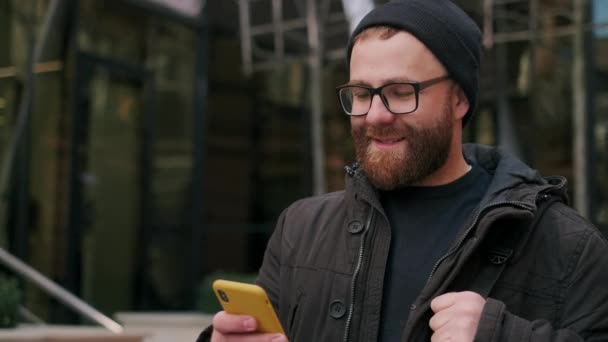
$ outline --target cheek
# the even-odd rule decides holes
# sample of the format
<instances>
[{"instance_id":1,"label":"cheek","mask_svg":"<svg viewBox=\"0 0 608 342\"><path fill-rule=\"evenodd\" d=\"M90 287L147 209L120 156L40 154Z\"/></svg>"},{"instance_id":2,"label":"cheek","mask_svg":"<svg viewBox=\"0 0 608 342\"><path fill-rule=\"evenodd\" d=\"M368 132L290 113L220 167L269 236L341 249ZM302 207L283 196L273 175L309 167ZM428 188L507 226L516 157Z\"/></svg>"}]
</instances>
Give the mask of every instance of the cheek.
<instances>
[{"instance_id":1,"label":"cheek","mask_svg":"<svg viewBox=\"0 0 608 342\"><path fill-rule=\"evenodd\" d=\"M418 109L411 118L410 122L414 125L428 125L429 123L433 123L440 119L444 119L445 117L446 109L450 105L443 99L436 99L435 101L429 100L424 102L420 101Z\"/></svg>"},{"instance_id":2,"label":"cheek","mask_svg":"<svg viewBox=\"0 0 608 342\"><path fill-rule=\"evenodd\" d=\"M365 117L367 116L351 116L350 118L351 130L365 126Z\"/></svg>"},{"instance_id":3,"label":"cheek","mask_svg":"<svg viewBox=\"0 0 608 342\"><path fill-rule=\"evenodd\" d=\"M418 111L412 113L399 115L397 118L398 122L395 123L395 126L403 130L407 130L408 133L415 129L426 126L432 120L429 120L429 113L420 109L416 110Z\"/></svg>"}]
</instances>

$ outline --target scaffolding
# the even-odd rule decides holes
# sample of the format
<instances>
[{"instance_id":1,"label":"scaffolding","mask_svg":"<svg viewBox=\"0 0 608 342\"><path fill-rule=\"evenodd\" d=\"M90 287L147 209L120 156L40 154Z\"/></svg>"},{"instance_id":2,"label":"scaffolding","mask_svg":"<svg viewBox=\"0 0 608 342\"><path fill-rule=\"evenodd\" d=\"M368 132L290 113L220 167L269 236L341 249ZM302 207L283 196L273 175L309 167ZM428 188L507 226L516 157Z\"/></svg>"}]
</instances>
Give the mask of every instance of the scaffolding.
<instances>
[{"instance_id":1,"label":"scaffolding","mask_svg":"<svg viewBox=\"0 0 608 342\"><path fill-rule=\"evenodd\" d=\"M485 48L492 48L495 44L524 41L533 42L544 37L554 37L572 36L578 33L608 28L608 22L593 22L585 19L589 0L569 0L557 1L535 0L482 0L484 44ZM539 25L543 18L555 17L562 18L570 24L553 27L549 30L545 29Z\"/></svg>"},{"instance_id":2,"label":"scaffolding","mask_svg":"<svg viewBox=\"0 0 608 342\"><path fill-rule=\"evenodd\" d=\"M315 193L322 193L325 188L322 125L321 67L323 61L345 58L344 38L333 45L327 43L338 33L346 31L348 37L348 20L342 6L331 6L338 0L238 0L240 16L241 48L244 73L249 74L296 61L306 61L310 67L311 133L313 148L313 180ZM590 5L589 0L455 0L479 11L483 33L483 44L487 49L500 48L504 43L519 42L528 42L532 62L538 47L549 45L559 37L573 37L572 87L573 105L572 109L573 135L574 204L584 217L589 215L589 178L588 161L590 150L588 143L589 127L586 95L585 56L584 48L586 36L590 31L608 28L608 22L591 22L588 17ZM251 9L254 5L267 8L267 22L252 23ZM304 53L292 54L287 47L289 41L305 46ZM272 35L272 49L264 49L257 39L265 35ZM285 5L288 1L294 6L297 13L288 19L284 19ZM500 115L500 125L507 128L512 126L507 115ZM560 25L551 25L548 19L560 21ZM498 103L508 107L508 101L498 99ZM501 64L499 55L497 66L500 73ZM302 30L306 31L306 37L302 37Z\"/></svg>"},{"instance_id":3,"label":"scaffolding","mask_svg":"<svg viewBox=\"0 0 608 342\"><path fill-rule=\"evenodd\" d=\"M486 48L492 48L499 44L514 42L528 42L532 62L539 47L551 47L559 37L572 37L572 57L571 78L573 103L571 114L573 129L572 161L574 189L574 204L577 210L585 217L589 217L590 211L590 177L589 162L592 148L589 143L591 128L589 124L589 111L587 107L587 79L586 74L587 64L585 45L586 36L592 31L608 28L608 22L594 22L589 19L591 3L586 0L565 0L557 1L535 0L483 0L483 41ZM557 26L556 22L562 23Z\"/></svg>"},{"instance_id":4,"label":"scaffolding","mask_svg":"<svg viewBox=\"0 0 608 342\"><path fill-rule=\"evenodd\" d=\"M347 19L338 0L238 0L241 43L241 50L244 73L249 75L255 72L269 70L288 63L309 61L310 55L317 54L322 56L324 60L333 60L343 58L345 50L342 39L339 44L331 44L331 37L336 35L347 34ZM271 13L257 13L256 9L267 11ZM269 38L273 39L271 44L267 44ZM258 19L255 23L251 19Z\"/></svg>"},{"instance_id":5,"label":"scaffolding","mask_svg":"<svg viewBox=\"0 0 608 342\"><path fill-rule=\"evenodd\" d=\"M333 0L238 0L243 71L248 75L258 71L270 70L289 63L304 62L308 64L310 78L309 89L311 120L311 133L313 169L313 192L317 195L326 191L322 114L323 97L321 84L323 61L344 58L343 38L339 40L340 44L332 45L332 37L348 34L346 18L339 1ZM254 8L271 12L257 13L253 18L252 13ZM255 18L257 22L251 22Z\"/></svg>"}]
</instances>

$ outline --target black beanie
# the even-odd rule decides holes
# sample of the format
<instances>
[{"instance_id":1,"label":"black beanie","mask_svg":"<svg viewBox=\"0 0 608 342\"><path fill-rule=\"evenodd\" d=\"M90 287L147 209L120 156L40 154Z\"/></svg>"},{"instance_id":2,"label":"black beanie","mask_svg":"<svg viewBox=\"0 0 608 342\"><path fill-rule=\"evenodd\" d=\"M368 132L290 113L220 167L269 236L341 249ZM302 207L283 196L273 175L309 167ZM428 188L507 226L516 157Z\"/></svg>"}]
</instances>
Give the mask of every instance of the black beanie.
<instances>
[{"instance_id":1,"label":"black beanie","mask_svg":"<svg viewBox=\"0 0 608 342\"><path fill-rule=\"evenodd\" d=\"M409 32L420 40L434 54L447 70L451 78L459 84L468 98L470 107L463 120L463 125L469 121L476 106L479 87L479 77L481 46L481 33L475 22L462 10L450 0L401 0L390 2L375 8L364 17L350 36L347 52L347 63L349 67L353 45L353 38L366 29L375 26L389 26Z\"/></svg>"}]
</instances>

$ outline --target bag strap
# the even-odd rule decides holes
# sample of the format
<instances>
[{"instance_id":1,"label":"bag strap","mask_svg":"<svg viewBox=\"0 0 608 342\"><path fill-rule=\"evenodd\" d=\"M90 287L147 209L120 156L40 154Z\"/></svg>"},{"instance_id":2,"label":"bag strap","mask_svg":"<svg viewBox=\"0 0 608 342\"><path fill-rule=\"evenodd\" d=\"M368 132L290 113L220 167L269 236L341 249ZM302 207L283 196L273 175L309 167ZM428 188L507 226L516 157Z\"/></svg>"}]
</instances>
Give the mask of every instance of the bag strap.
<instances>
[{"instance_id":1,"label":"bag strap","mask_svg":"<svg viewBox=\"0 0 608 342\"><path fill-rule=\"evenodd\" d=\"M561 201L559 197L555 196L543 195L538 205L533 221L524 229L516 229L502 230L492 235L501 235L499 236L491 236L491 242L498 241L487 250L488 262L482 261L482 265L480 270L474 280L471 290L486 298L498 280L519 243L524 242L537 225L548 208L555 202Z\"/></svg>"}]
</instances>

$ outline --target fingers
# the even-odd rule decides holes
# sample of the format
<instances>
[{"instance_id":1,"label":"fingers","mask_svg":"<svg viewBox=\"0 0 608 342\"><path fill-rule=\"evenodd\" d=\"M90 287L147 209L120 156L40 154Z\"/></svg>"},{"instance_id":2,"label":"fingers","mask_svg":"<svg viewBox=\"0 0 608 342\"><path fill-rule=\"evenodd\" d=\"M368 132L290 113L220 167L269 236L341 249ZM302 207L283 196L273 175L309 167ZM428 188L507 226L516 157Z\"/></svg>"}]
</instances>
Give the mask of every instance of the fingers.
<instances>
[{"instance_id":1,"label":"fingers","mask_svg":"<svg viewBox=\"0 0 608 342\"><path fill-rule=\"evenodd\" d=\"M217 313L214 317L212 322L214 329L222 333L239 333L254 332L257 327L257 321L253 317L245 315L238 315L228 314L223 311Z\"/></svg>"},{"instance_id":2,"label":"fingers","mask_svg":"<svg viewBox=\"0 0 608 342\"><path fill-rule=\"evenodd\" d=\"M435 313L428 323L433 332L431 342L446 341L473 341L477 329L486 300L478 294L473 292L458 292L456 293L449 293L436 297L431 303L431 308Z\"/></svg>"},{"instance_id":3,"label":"fingers","mask_svg":"<svg viewBox=\"0 0 608 342\"><path fill-rule=\"evenodd\" d=\"M439 312L448 308L452 306L456 301L455 296L456 298L456 293L447 293L434 298L431 302L431 308L435 314L436 313Z\"/></svg>"},{"instance_id":4,"label":"fingers","mask_svg":"<svg viewBox=\"0 0 608 342\"><path fill-rule=\"evenodd\" d=\"M450 319L450 313L445 311L436 314L430 319L429 323L429 327L434 331L438 331L448 323Z\"/></svg>"},{"instance_id":5,"label":"fingers","mask_svg":"<svg viewBox=\"0 0 608 342\"><path fill-rule=\"evenodd\" d=\"M234 315L221 311L214 316L212 324L214 329L212 335L211 342L287 342L287 338L281 334L266 334L256 333L257 325L257 321L253 317L245 315Z\"/></svg>"},{"instance_id":6,"label":"fingers","mask_svg":"<svg viewBox=\"0 0 608 342\"><path fill-rule=\"evenodd\" d=\"M464 302L484 302L485 304L485 299L478 294L474 292L468 291L458 292L447 293L439 296L432 300L431 305L431 309L436 313L446 309L450 307L459 302L461 303Z\"/></svg>"},{"instance_id":7,"label":"fingers","mask_svg":"<svg viewBox=\"0 0 608 342\"><path fill-rule=\"evenodd\" d=\"M214 342L288 342L287 338L281 334L264 334L258 333L236 334L224 334L214 331L212 337L211 341Z\"/></svg>"},{"instance_id":8,"label":"fingers","mask_svg":"<svg viewBox=\"0 0 608 342\"><path fill-rule=\"evenodd\" d=\"M461 335L456 335L453 331L443 330L439 330L441 331L434 332L431 338L430 342L441 342L452 341L465 342L469 342L473 341L473 338L468 338L467 336Z\"/></svg>"}]
</instances>

